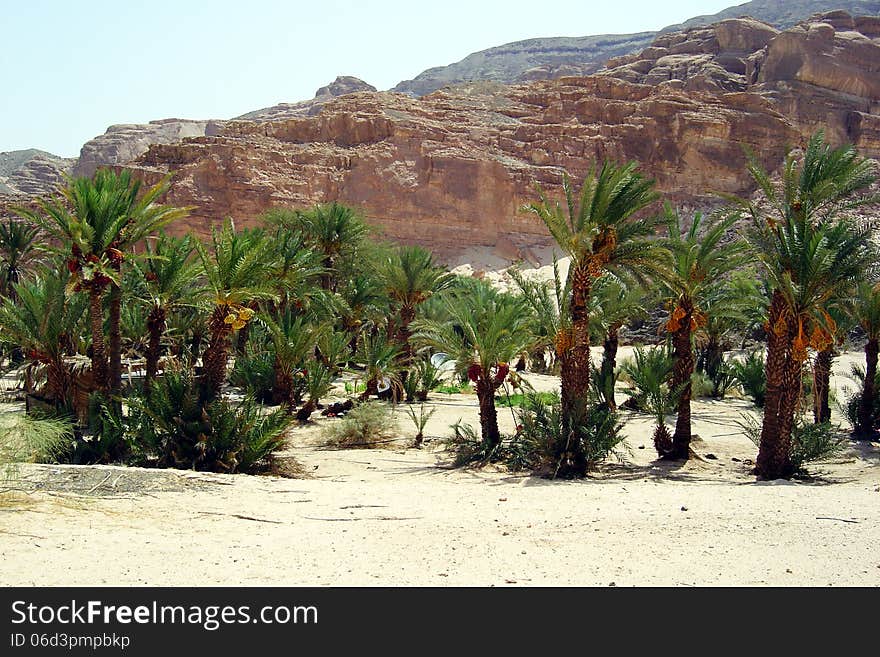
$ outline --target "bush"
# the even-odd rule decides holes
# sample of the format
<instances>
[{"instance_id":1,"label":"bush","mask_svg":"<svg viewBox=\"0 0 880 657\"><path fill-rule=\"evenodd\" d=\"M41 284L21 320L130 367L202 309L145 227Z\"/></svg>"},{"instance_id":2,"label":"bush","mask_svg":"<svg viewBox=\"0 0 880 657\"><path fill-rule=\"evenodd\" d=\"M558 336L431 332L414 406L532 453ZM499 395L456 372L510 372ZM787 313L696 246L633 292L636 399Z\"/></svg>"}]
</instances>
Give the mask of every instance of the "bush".
<instances>
[{"instance_id":1,"label":"bush","mask_svg":"<svg viewBox=\"0 0 880 657\"><path fill-rule=\"evenodd\" d=\"M37 417L17 412L2 412L0 416L0 465L5 466L21 462L55 462L63 459L70 449L73 441L73 425L72 418L62 417Z\"/></svg>"},{"instance_id":2,"label":"bush","mask_svg":"<svg viewBox=\"0 0 880 657\"><path fill-rule=\"evenodd\" d=\"M396 426L393 420L393 414L390 406L382 402L364 402L357 405L340 420L327 424L322 433L328 444L337 447L351 447L362 448L390 442L397 437Z\"/></svg>"},{"instance_id":3,"label":"bush","mask_svg":"<svg viewBox=\"0 0 880 657\"><path fill-rule=\"evenodd\" d=\"M605 403L597 400L591 400L580 415L583 422L568 435L563 428L561 401L556 393L548 404L545 397L535 393L527 395L519 416L519 426L507 449L506 461L514 469L529 469L542 474L555 477L560 474L560 466L574 451L583 454L587 472L614 453L624 440L622 432L623 423L619 422L617 413L611 411ZM571 438L579 439L579 444L571 444ZM565 472L566 476L584 474Z\"/></svg>"},{"instance_id":4,"label":"bush","mask_svg":"<svg viewBox=\"0 0 880 657\"><path fill-rule=\"evenodd\" d=\"M258 402L269 404L273 402L274 372L274 356L270 351L262 350L256 350L249 346L245 354L237 357L230 375L230 384L243 389Z\"/></svg>"},{"instance_id":5,"label":"bush","mask_svg":"<svg viewBox=\"0 0 880 657\"><path fill-rule=\"evenodd\" d=\"M750 397L758 408L763 408L766 395L766 383L764 359L762 350L752 351L743 361L735 360L730 361L730 368L734 377L741 387L744 393Z\"/></svg>"},{"instance_id":6,"label":"bush","mask_svg":"<svg viewBox=\"0 0 880 657\"><path fill-rule=\"evenodd\" d=\"M844 386L845 402L837 404L838 409L844 414L853 430L858 426L859 412L862 396L862 392L864 387L865 369L863 365L853 365L848 378L857 383L858 389L854 391ZM871 417L871 426L876 429L880 427L880 397L877 397L873 406ZM880 374L879 372L875 382L875 390L880 390Z\"/></svg>"},{"instance_id":7,"label":"bush","mask_svg":"<svg viewBox=\"0 0 880 657\"><path fill-rule=\"evenodd\" d=\"M153 382L148 395L134 401L130 422L133 439L144 453L157 456L159 466L231 473L257 471L270 465L271 454L281 448L284 442L284 433L290 421L283 408L266 415L252 397L246 397L236 405L222 398L206 403L200 399L198 383L186 369L167 368L164 376Z\"/></svg>"},{"instance_id":8,"label":"bush","mask_svg":"<svg viewBox=\"0 0 880 657\"><path fill-rule=\"evenodd\" d=\"M507 407L524 408L530 403L530 399L535 398L545 405L549 405L558 399L559 395L553 392L534 392L530 393L516 393L509 395L505 395L499 396L496 400L496 404L501 407Z\"/></svg>"},{"instance_id":9,"label":"bush","mask_svg":"<svg viewBox=\"0 0 880 657\"><path fill-rule=\"evenodd\" d=\"M673 357L668 348L664 347L643 348L637 346L632 357L623 360L621 364L621 378L629 385L625 392L630 398L626 403L627 407L635 410L665 415L674 411L678 400L676 396L669 394L668 387L672 375L674 362Z\"/></svg>"},{"instance_id":10,"label":"bush","mask_svg":"<svg viewBox=\"0 0 880 657\"><path fill-rule=\"evenodd\" d=\"M838 456L842 453L846 445L846 437L841 433L839 425L833 425L829 422L815 424L806 420L802 417L796 417L792 432L792 444L790 458L795 474L806 475L806 464L826 461ZM746 435L756 446L760 446L760 437L762 426L762 416L743 415L738 423Z\"/></svg>"},{"instance_id":11,"label":"bush","mask_svg":"<svg viewBox=\"0 0 880 657\"><path fill-rule=\"evenodd\" d=\"M703 398L712 397L715 386L711 378L704 372L695 371L691 378L692 390L692 398Z\"/></svg>"},{"instance_id":12,"label":"bush","mask_svg":"<svg viewBox=\"0 0 880 657\"><path fill-rule=\"evenodd\" d=\"M458 467L477 462L489 462L498 459L503 448L501 444L493 447L483 440L482 436L470 424L462 424L460 419L450 427L453 431L452 436L444 440L444 447L446 451L452 451L455 455L453 465Z\"/></svg>"}]
</instances>

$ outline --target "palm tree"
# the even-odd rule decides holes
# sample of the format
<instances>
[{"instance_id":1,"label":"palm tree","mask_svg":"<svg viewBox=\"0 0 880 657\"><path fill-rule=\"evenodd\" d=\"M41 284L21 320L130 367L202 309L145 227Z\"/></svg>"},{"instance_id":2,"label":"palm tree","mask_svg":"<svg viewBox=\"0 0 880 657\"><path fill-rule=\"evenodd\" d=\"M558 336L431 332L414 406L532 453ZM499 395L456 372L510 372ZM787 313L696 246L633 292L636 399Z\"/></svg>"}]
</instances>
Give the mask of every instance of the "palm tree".
<instances>
[{"instance_id":1,"label":"palm tree","mask_svg":"<svg viewBox=\"0 0 880 657\"><path fill-rule=\"evenodd\" d=\"M689 227L686 231L679 216L668 204L666 210L668 236L664 242L672 257L672 265L661 281L665 298L672 310L665 327L672 340L674 364L670 388L680 393L677 406L676 428L669 445L659 445L659 457L673 459L688 459L691 436L691 380L695 367L693 333L707 323L704 305L707 297L718 287L725 276L742 263L743 245L738 241L723 242L737 217L733 214L724 217L714 216L705 221L702 214L696 213Z\"/></svg>"},{"instance_id":2,"label":"palm tree","mask_svg":"<svg viewBox=\"0 0 880 657\"><path fill-rule=\"evenodd\" d=\"M872 163L858 156L854 148L848 145L833 149L824 143L821 131L813 136L800 158L792 151L787 155L782 174L781 189L777 190L754 156L749 156L749 171L769 205L768 211L748 200L739 200L751 221L746 236L773 289L766 328L768 344L765 368L767 388L756 473L762 479L789 478L793 473L791 453L794 416L800 392L802 370L809 346L821 351L832 341L836 328L826 306L867 271L870 256L867 228L858 228L839 214L875 200L869 196L856 196L875 181Z\"/></svg>"},{"instance_id":3,"label":"palm tree","mask_svg":"<svg viewBox=\"0 0 880 657\"><path fill-rule=\"evenodd\" d=\"M612 411L617 409L614 393L617 366L616 359L619 343L619 332L626 322L648 315L645 305L646 292L641 286L625 283L616 277L607 274L597 279L592 296L591 321L595 333L602 337L603 349L602 361L598 373L599 379L597 383L601 391L601 397Z\"/></svg>"},{"instance_id":4,"label":"palm tree","mask_svg":"<svg viewBox=\"0 0 880 657\"><path fill-rule=\"evenodd\" d=\"M0 224L0 269L0 295L7 296L14 294L14 285L21 280L22 270L28 267L43 250L40 240L40 230L38 226L25 221L9 218Z\"/></svg>"},{"instance_id":5,"label":"palm tree","mask_svg":"<svg viewBox=\"0 0 880 657\"><path fill-rule=\"evenodd\" d=\"M424 248L417 246L402 246L392 252L382 264L380 279L397 315L395 323L389 322L389 329L394 326L394 339L403 351L405 360L411 360L413 351L410 342L410 324L415 318L418 307L436 293L449 286L453 280L453 276L444 269L434 263L432 254Z\"/></svg>"},{"instance_id":6,"label":"palm tree","mask_svg":"<svg viewBox=\"0 0 880 657\"><path fill-rule=\"evenodd\" d=\"M490 289L475 294L450 295L444 303L451 321L415 320L413 338L415 342L448 354L455 359L457 372L466 375L474 383L478 399L482 439L488 455L501 443L495 404L495 393L505 380L510 369L509 363L524 352L531 340L528 328L528 317L522 301L509 295L495 293Z\"/></svg>"},{"instance_id":7,"label":"palm tree","mask_svg":"<svg viewBox=\"0 0 880 657\"><path fill-rule=\"evenodd\" d=\"M203 355L203 394L206 399L212 399L218 396L225 380L229 348L229 339L232 331L241 329L252 319L255 313L248 305L253 300L274 298L275 292L270 275L273 267L272 245L262 230L257 229L237 231L232 220L228 218L220 231L212 229L212 250L210 255L199 241L195 243L203 267L209 294L213 295L213 308L208 327L210 342Z\"/></svg>"},{"instance_id":8,"label":"palm tree","mask_svg":"<svg viewBox=\"0 0 880 657\"><path fill-rule=\"evenodd\" d=\"M321 285L325 290L336 290L335 276L338 272L338 267L345 261L355 260L357 252L368 232L368 227L359 213L353 208L334 202L328 204L316 205L310 210L298 213L299 223L307 243L313 246L321 255L324 272L321 277Z\"/></svg>"},{"instance_id":9,"label":"palm tree","mask_svg":"<svg viewBox=\"0 0 880 657\"><path fill-rule=\"evenodd\" d=\"M268 314L261 315L261 320L268 326L273 348L273 403L286 406L289 410L295 407L297 401L294 397L295 388L294 379L297 375L308 376L307 361L312 357L316 346L322 335L329 327L325 324L315 324L288 307L273 317Z\"/></svg>"},{"instance_id":10,"label":"palm tree","mask_svg":"<svg viewBox=\"0 0 880 657\"><path fill-rule=\"evenodd\" d=\"M552 359L550 365L551 370L557 360L563 356L555 349L563 344L555 338L570 329L570 314L567 309L570 298L570 280L567 276L564 282L560 272L560 263L554 255L553 264L553 278L550 282L531 277L526 277L517 269L511 267L508 271L529 311L528 322L533 341L528 350L534 359L539 361L538 370L544 363L545 355L549 352Z\"/></svg>"},{"instance_id":11,"label":"palm tree","mask_svg":"<svg viewBox=\"0 0 880 657\"><path fill-rule=\"evenodd\" d=\"M65 268L47 269L36 274L33 280L27 280L13 285L16 299L5 297L0 304L0 328L2 339L22 347L28 359L45 366L46 384L41 395L60 409L68 409L73 407L73 379L70 367L65 361L65 357L71 349L85 308L84 298L76 296L70 297L64 293L70 276Z\"/></svg>"},{"instance_id":12,"label":"palm tree","mask_svg":"<svg viewBox=\"0 0 880 657\"><path fill-rule=\"evenodd\" d=\"M396 399L400 397L401 387L401 373L403 369L403 351L397 343L388 339L383 333L377 331L372 334L363 334L362 338L359 343L355 358L356 362L363 364L364 368L365 389L360 398L363 402L371 396L378 394L380 381L387 380L390 386L392 396Z\"/></svg>"},{"instance_id":13,"label":"palm tree","mask_svg":"<svg viewBox=\"0 0 880 657\"><path fill-rule=\"evenodd\" d=\"M723 396L722 384L725 378L729 379L732 375L730 368L725 366L723 355L724 351L730 348L729 337L735 330L741 332L745 339L755 327L761 324L766 313L767 299L757 278L757 272L747 268L736 270L721 281L706 290L702 305L706 320L705 324L696 335L698 347L696 368L707 375L713 383L712 398L719 398Z\"/></svg>"},{"instance_id":14,"label":"palm tree","mask_svg":"<svg viewBox=\"0 0 880 657\"><path fill-rule=\"evenodd\" d=\"M814 424L829 422L831 418L831 411L829 401L831 373L834 361L837 354L836 349L837 345L842 344L853 325L851 315L844 306L848 299L840 299L829 302L826 309L833 322L835 330L831 333L831 340L821 349L817 351L812 364L813 373L812 390Z\"/></svg>"},{"instance_id":15,"label":"palm tree","mask_svg":"<svg viewBox=\"0 0 880 657\"><path fill-rule=\"evenodd\" d=\"M593 169L584 181L578 203L567 173L562 180L566 204L565 210L557 203L551 203L539 186L540 203L526 206L527 210L537 215L544 223L560 248L572 259L569 270L570 290L568 309L570 320L554 338L561 363L561 391L563 418L567 428L581 425L577 417L588 395L590 384L590 345L589 318L590 298L595 281L606 271L625 272L641 283L649 274L661 269L667 257L657 243L646 238L653 235L657 219L636 219L634 215L649 206L658 198L653 181L636 172L637 165L633 162L623 165L606 162L598 173Z\"/></svg>"},{"instance_id":16,"label":"palm tree","mask_svg":"<svg viewBox=\"0 0 880 657\"><path fill-rule=\"evenodd\" d=\"M143 265L137 267L143 278L147 304L149 309L146 321L148 333L148 344L146 350L146 365L145 390L149 393L150 383L155 377L162 351L161 342L166 329L168 315L178 309L185 307L194 307L198 300L200 290L195 284L201 272L201 267L193 258L195 248L191 234L180 238L171 237L161 232L157 239L146 241L146 259Z\"/></svg>"},{"instance_id":17,"label":"palm tree","mask_svg":"<svg viewBox=\"0 0 880 657\"><path fill-rule=\"evenodd\" d=\"M876 399L877 393L875 386L877 375L878 353L880 349L880 287L864 281L859 285L853 308L855 317L866 334L866 341L864 346L866 365L862 391L860 395L856 433L859 437L868 438L876 434L872 419L872 412L877 403Z\"/></svg>"},{"instance_id":18,"label":"palm tree","mask_svg":"<svg viewBox=\"0 0 880 657\"><path fill-rule=\"evenodd\" d=\"M121 296L120 273L125 257L124 250L173 220L186 216L188 209L159 205L156 200L168 191L170 177L166 177L140 195L141 181L133 180L129 171L118 173L108 169L99 169L92 178L69 179L57 200L36 202L45 215L23 208L16 209L18 213L40 225L61 244L60 250L68 255L67 266L72 275L68 286L74 291L86 291L89 297L89 313L92 343L92 369L94 384L100 391L117 391L121 382L121 340L119 326ZM111 288L109 333L110 351L109 358L104 333L103 297L107 287Z\"/></svg>"}]
</instances>

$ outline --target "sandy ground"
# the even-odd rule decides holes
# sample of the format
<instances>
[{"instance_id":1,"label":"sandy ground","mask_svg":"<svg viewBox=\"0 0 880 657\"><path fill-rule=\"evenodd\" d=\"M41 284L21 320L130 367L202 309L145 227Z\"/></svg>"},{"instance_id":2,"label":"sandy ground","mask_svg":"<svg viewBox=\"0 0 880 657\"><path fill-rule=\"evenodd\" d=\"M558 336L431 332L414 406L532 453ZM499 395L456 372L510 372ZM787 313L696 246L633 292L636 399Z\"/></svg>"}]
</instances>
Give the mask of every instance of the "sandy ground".
<instances>
[{"instance_id":1,"label":"sandy ground","mask_svg":"<svg viewBox=\"0 0 880 657\"><path fill-rule=\"evenodd\" d=\"M323 446L318 425L293 432L289 453L303 465L306 477L231 476L111 467L23 466L19 476L56 489L10 500L0 505L0 585L13 585L498 585L844 585L880 585L880 445L853 443L843 458L814 467L811 481L756 483L749 471L757 450L740 432L735 420L753 407L746 399L694 403L695 451L703 458L680 465L655 463L647 416L629 415L627 447L620 462L612 460L586 481L552 481L492 470L451 469L436 445L458 418L477 423L474 396L434 394L436 411L425 432L432 439L424 449L331 450ZM403 440L413 437L412 422L401 411L397 416ZM537 389L555 388L556 378L531 376ZM507 409L498 409L502 429L511 430L514 421ZM843 373L859 356L854 354L838 361L836 372ZM59 481L80 483L57 493Z\"/></svg>"}]
</instances>

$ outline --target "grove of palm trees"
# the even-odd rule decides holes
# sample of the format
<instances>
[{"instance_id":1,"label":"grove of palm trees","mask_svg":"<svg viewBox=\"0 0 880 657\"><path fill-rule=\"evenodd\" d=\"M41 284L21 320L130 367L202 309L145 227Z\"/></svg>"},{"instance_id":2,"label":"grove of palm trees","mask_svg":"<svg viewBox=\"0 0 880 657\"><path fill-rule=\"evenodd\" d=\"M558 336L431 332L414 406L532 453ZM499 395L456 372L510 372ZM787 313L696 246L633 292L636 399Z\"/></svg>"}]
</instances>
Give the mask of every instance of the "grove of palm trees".
<instances>
[{"instance_id":1,"label":"grove of palm trees","mask_svg":"<svg viewBox=\"0 0 880 657\"><path fill-rule=\"evenodd\" d=\"M672 206L636 163L598 162L582 181L565 176L561 199L538 188L520 212L547 227L561 259L538 271L517 264L501 274L504 286L450 271L425 247L388 243L360 210L338 202L272 209L254 222L228 217L205 238L186 232L188 209L164 204L170 178L148 188L128 173L101 169L89 178L69 178L59 192L0 224L0 335L7 407L1 456L10 473L5 494L13 508L73 472L89 484L77 492L86 498L117 493L112 481L166 481L160 509L181 532L189 522L173 514L180 505L191 512L249 520L319 533L328 525L351 554L369 522L386 522L380 534L410 523L415 536L424 512L480 517L490 534L506 523L504 504L522 489L523 534L512 537L524 555L541 547L542 500L567 512L572 540L590 540L587 511L627 513L627 487L638 481L678 515L656 519L658 532L688 512L687 493L712 485L718 499L741 484L754 507L792 496L793 489L762 486L762 482L806 486L818 505L835 505L838 469L848 462L867 491L875 481L880 408L877 368L880 312L877 248L859 208L878 203L876 162L863 158L850 146L831 147L820 133L789 154L779 175L766 171L750 155L748 167L758 191L750 197L718 199L717 207L700 212ZM261 486L283 486L291 499L299 482L316 496L342 494L346 501L283 506L259 493ZM410 576L415 565L387 538L408 583L433 582L436 575ZM345 529L332 520L361 520L360 510L399 505L409 512L373 514ZM860 523L857 509L829 509L813 515ZM199 502L186 481L227 489ZM364 571L352 576L334 570L335 582L370 583ZM466 544L469 530L453 521L448 530ZM249 546L247 527L224 527ZM384 568L371 553L362 567ZM508 492L497 492L511 477L519 483ZM92 539L76 532L83 551Z\"/></svg>"}]
</instances>

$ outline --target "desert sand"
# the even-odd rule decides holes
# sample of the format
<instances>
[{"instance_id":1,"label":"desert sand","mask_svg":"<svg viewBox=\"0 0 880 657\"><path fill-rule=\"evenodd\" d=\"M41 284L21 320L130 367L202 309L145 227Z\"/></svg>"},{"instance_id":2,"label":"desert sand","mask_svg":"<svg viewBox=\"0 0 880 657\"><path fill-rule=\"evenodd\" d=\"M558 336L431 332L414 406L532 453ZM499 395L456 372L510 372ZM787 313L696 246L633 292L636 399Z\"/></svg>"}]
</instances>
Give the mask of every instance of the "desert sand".
<instances>
[{"instance_id":1,"label":"desert sand","mask_svg":"<svg viewBox=\"0 0 880 657\"><path fill-rule=\"evenodd\" d=\"M432 405L438 409L427 426L428 444L421 450L406 448L414 432L410 419L398 411L401 442L381 449L337 450L324 447L319 428L328 418L292 432L287 456L296 457L304 474L299 478L212 474L104 466L22 465L18 475L39 492L7 499L0 507L0 585L14 585L348 585L515 586L746 585L877 586L880 582L880 450L876 443L851 443L846 454L834 461L813 466L811 480L757 483L749 471L757 450L735 424L740 414L753 408L747 399L694 402L695 452L702 457L683 464L657 463L650 439L650 419L643 415L628 415L626 449L584 481L554 481L493 469L451 469L438 441L458 418L477 424L477 410L473 394L432 394ZM835 386L846 383L841 376L860 355L854 352L836 362ZM557 378L531 375L536 389L554 389ZM509 408L498 408L502 431L514 428Z\"/></svg>"}]
</instances>

